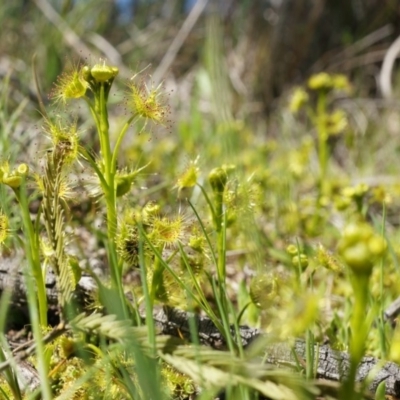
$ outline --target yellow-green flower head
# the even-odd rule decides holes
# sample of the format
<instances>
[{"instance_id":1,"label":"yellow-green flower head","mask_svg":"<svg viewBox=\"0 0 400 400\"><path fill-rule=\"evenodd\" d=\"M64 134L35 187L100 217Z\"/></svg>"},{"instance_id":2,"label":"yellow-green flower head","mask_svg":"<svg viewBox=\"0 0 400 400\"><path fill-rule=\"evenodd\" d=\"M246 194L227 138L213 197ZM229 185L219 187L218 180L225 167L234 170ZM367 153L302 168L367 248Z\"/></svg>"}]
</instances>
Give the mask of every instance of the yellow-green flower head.
<instances>
[{"instance_id":1,"label":"yellow-green flower head","mask_svg":"<svg viewBox=\"0 0 400 400\"><path fill-rule=\"evenodd\" d=\"M63 158L63 162L67 165L71 165L78 157L79 153L79 139L77 127L77 122L70 123L69 125L62 126L60 121L56 124L49 120L46 120L45 127L45 131L49 134L55 149L62 154Z\"/></svg>"},{"instance_id":2,"label":"yellow-green flower head","mask_svg":"<svg viewBox=\"0 0 400 400\"><path fill-rule=\"evenodd\" d=\"M15 189L19 188L22 182L22 177L23 177L27 176L29 172L29 168L27 164L23 163L19 164L17 168L11 172L5 173L2 174L2 178L0 179L0 183L1 182L9 186L14 189Z\"/></svg>"},{"instance_id":3,"label":"yellow-green flower head","mask_svg":"<svg viewBox=\"0 0 400 400\"><path fill-rule=\"evenodd\" d=\"M9 235L9 220L6 214L5 215L1 209L0 211L0 246L3 244Z\"/></svg>"},{"instance_id":4,"label":"yellow-green flower head","mask_svg":"<svg viewBox=\"0 0 400 400\"><path fill-rule=\"evenodd\" d=\"M228 181L228 174L233 171L236 167L233 165L223 165L222 167L218 167L211 170L208 176L209 181L214 193L218 193L221 194L224 192L226 185Z\"/></svg>"},{"instance_id":5,"label":"yellow-green flower head","mask_svg":"<svg viewBox=\"0 0 400 400\"><path fill-rule=\"evenodd\" d=\"M115 178L116 186L116 193L117 197L120 197L128 193L131 189L133 183L135 179L143 169L147 167L147 164L146 166L133 170L126 168L120 171L117 171Z\"/></svg>"},{"instance_id":6,"label":"yellow-green flower head","mask_svg":"<svg viewBox=\"0 0 400 400\"><path fill-rule=\"evenodd\" d=\"M116 243L117 251L123 261L127 263L131 267L135 267L135 268L139 266L139 235L138 231L137 226L127 223L127 221L122 221L119 225L119 229L116 238Z\"/></svg>"},{"instance_id":7,"label":"yellow-green flower head","mask_svg":"<svg viewBox=\"0 0 400 400\"><path fill-rule=\"evenodd\" d=\"M16 173L20 176L27 176L29 173L29 166L27 164L23 163L19 164L16 170Z\"/></svg>"},{"instance_id":8,"label":"yellow-green flower head","mask_svg":"<svg viewBox=\"0 0 400 400\"><path fill-rule=\"evenodd\" d=\"M318 247L316 256L318 264L325 268L334 272L338 272L342 270L342 266L335 257L326 250L322 244L319 244Z\"/></svg>"},{"instance_id":9,"label":"yellow-green flower head","mask_svg":"<svg viewBox=\"0 0 400 400\"><path fill-rule=\"evenodd\" d=\"M342 191L343 195L349 198L361 199L362 198L368 193L369 187L366 183L360 183L353 187L345 187Z\"/></svg>"},{"instance_id":10,"label":"yellow-green flower head","mask_svg":"<svg viewBox=\"0 0 400 400\"><path fill-rule=\"evenodd\" d=\"M25 176L25 174L20 174L18 171L18 167L16 170L10 171L10 169L8 161L4 161L0 163L0 183L2 183L14 189L15 189L19 188L22 182L22 176Z\"/></svg>"},{"instance_id":11,"label":"yellow-green flower head","mask_svg":"<svg viewBox=\"0 0 400 400\"><path fill-rule=\"evenodd\" d=\"M295 255L292 259L292 263L294 267L298 267L300 266L302 270L306 269L309 264L308 258L307 255L303 254L297 254L299 255Z\"/></svg>"},{"instance_id":12,"label":"yellow-green flower head","mask_svg":"<svg viewBox=\"0 0 400 400\"><path fill-rule=\"evenodd\" d=\"M160 214L160 209L161 211L160 205L153 201L149 201L142 209L141 218L142 223L146 225L150 225L155 217L158 217Z\"/></svg>"},{"instance_id":13,"label":"yellow-green flower head","mask_svg":"<svg viewBox=\"0 0 400 400\"><path fill-rule=\"evenodd\" d=\"M365 274L369 275L372 271L373 266L376 259L382 256L386 250L386 240L379 235L375 234L372 228L369 224L362 222L357 223L352 223L345 227L342 237L338 245L338 251L344 261L351 269L356 274Z\"/></svg>"},{"instance_id":14,"label":"yellow-green flower head","mask_svg":"<svg viewBox=\"0 0 400 400\"><path fill-rule=\"evenodd\" d=\"M270 306L272 301L277 295L278 290L277 287L277 279L271 274L259 274L252 278L250 285L250 296L251 300L258 308L262 309L266 309Z\"/></svg>"},{"instance_id":15,"label":"yellow-green flower head","mask_svg":"<svg viewBox=\"0 0 400 400\"><path fill-rule=\"evenodd\" d=\"M199 169L197 164L198 162L198 156L194 161L190 161L189 165L177 180L177 182L175 187L180 191L186 188L190 188L195 186L198 180L200 170Z\"/></svg>"},{"instance_id":16,"label":"yellow-green flower head","mask_svg":"<svg viewBox=\"0 0 400 400\"><path fill-rule=\"evenodd\" d=\"M118 75L119 71L119 69L115 66L107 66L105 60L100 60L102 61L98 64L94 65L90 70L90 74L97 83L101 83L106 82L112 80Z\"/></svg>"},{"instance_id":17,"label":"yellow-green flower head","mask_svg":"<svg viewBox=\"0 0 400 400\"><path fill-rule=\"evenodd\" d=\"M3 177L3 183L14 189L15 189L19 188L22 182L22 177L14 174L11 174L6 177Z\"/></svg>"},{"instance_id":18,"label":"yellow-green flower head","mask_svg":"<svg viewBox=\"0 0 400 400\"><path fill-rule=\"evenodd\" d=\"M292 244L291 244L287 246L286 250L290 255L294 256L298 254L299 253L299 249L296 245Z\"/></svg>"},{"instance_id":19,"label":"yellow-green flower head","mask_svg":"<svg viewBox=\"0 0 400 400\"><path fill-rule=\"evenodd\" d=\"M0 164L0 183L4 183L4 178L8 176L10 172L9 164L8 161L1 161Z\"/></svg>"},{"instance_id":20,"label":"yellow-green flower head","mask_svg":"<svg viewBox=\"0 0 400 400\"><path fill-rule=\"evenodd\" d=\"M385 187L381 186L377 186L372 189L372 196L371 201L374 202L389 204L392 203L393 199L390 193L389 194L387 190Z\"/></svg>"},{"instance_id":21,"label":"yellow-green flower head","mask_svg":"<svg viewBox=\"0 0 400 400\"><path fill-rule=\"evenodd\" d=\"M120 197L128 193L131 189L134 177L127 173L121 172L117 172L116 177L115 175L116 191L116 197Z\"/></svg>"},{"instance_id":22,"label":"yellow-green flower head","mask_svg":"<svg viewBox=\"0 0 400 400\"><path fill-rule=\"evenodd\" d=\"M343 110L337 110L328 116L327 125L328 133L331 135L335 135L339 134L344 131L347 127L348 126L348 122L346 114Z\"/></svg>"},{"instance_id":23,"label":"yellow-green flower head","mask_svg":"<svg viewBox=\"0 0 400 400\"><path fill-rule=\"evenodd\" d=\"M192 249L200 253L202 253L205 251L206 245L206 240L204 236L199 234L194 234L190 236L188 244Z\"/></svg>"},{"instance_id":24,"label":"yellow-green flower head","mask_svg":"<svg viewBox=\"0 0 400 400\"><path fill-rule=\"evenodd\" d=\"M151 222L151 230L149 234L149 238L154 244L166 247L172 247L176 246L183 236L185 225L184 219L182 215L178 215L177 217L173 218L154 216Z\"/></svg>"},{"instance_id":25,"label":"yellow-green flower head","mask_svg":"<svg viewBox=\"0 0 400 400\"><path fill-rule=\"evenodd\" d=\"M306 91L302 88L296 88L292 95L292 96L289 103L289 110L294 114L298 112L308 101L309 97Z\"/></svg>"},{"instance_id":26,"label":"yellow-green flower head","mask_svg":"<svg viewBox=\"0 0 400 400\"><path fill-rule=\"evenodd\" d=\"M136 114L148 120L154 121L156 123L165 124L167 121L167 117L169 113L168 107L164 105L162 100L161 85L155 88L148 86L143 78L136 83L136 75L128 85L127 100L126 98L127 108Z\"/></svg>"},{"instance_id":27,"label":"yellow-green flower head","mask_svg":"<svg viewBox=\"0 0 400 400\"><path fill-rule=\"evenodd\" d=\"M336 74L332 76L332 82L334 89L341 90L342 90L349 93L351 91L351 87L350 83L348 79L345 75L341 74Z\"/></svg>"},{"instance_id":28,"label":"yellow-green flower head","mask_svg":"<svg viewBox=\"0 0 400 400\"><path fill-rule=\"evenodd\" d=\"M332 77L328 73L322 72L311 76L308 81L308 85L309 89L314 90L329 90L333 88L333 81Z\"/></svg>"},{"instance_id":29,"label":"yellow-green flower head","mask_svg":"<svg viewBox=\"0 0 400 400\"><path fill-rule=\"evenodd\" d=\"M59 76L57 81L50 95L56 102L60 102L64 104L71 99L77 99L85 96L88 85L83 76L83 71L82 66L78 65L71 65Z\"/></svg>"},{"instance_id":30,"label":"yellow-green flower head","mask_svg":"<svg viewBox=\"0 0 400 400\"><path fill-rule=\"evenodd\" d=\"M336 196L334 200L334 204L335 208L339 211L343 211L347 209L352 203L350 198L349 197L341 196Z\"/></svg>"}]
</instances>

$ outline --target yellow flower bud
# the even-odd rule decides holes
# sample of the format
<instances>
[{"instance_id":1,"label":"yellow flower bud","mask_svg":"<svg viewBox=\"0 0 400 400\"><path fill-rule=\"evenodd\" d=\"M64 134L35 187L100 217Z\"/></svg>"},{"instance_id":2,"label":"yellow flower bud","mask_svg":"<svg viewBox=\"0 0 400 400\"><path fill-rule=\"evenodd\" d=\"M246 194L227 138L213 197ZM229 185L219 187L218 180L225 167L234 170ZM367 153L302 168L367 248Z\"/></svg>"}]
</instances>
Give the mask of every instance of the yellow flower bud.
<instances>
[{"instance_id":1,"label":"yellow flower bud","mask_svg":"<svg viewBox=\"0 0 400 400\"><path fill-rule=\"evenodd\" d=\"M21 164L19 164L16 171L18 175L23 176L24 176L28 175L29 171L29 166L27 164L23 163Z\"/></svg>"},{"instance_id":2,"label":"yellow flower bud","mask_svg":"<svg viewBox=\"0 0 400 400\"><path fill-rule=\"evenodd\" d=\"M303 270L309 265L308 258L305 254L300 254L295 256L292 259L292 264L296 267L298 267L300 264L301 269Z\"/></svg>"},{"instance_id":3,"label":"yellow flower bud","mask_svg":"<svg viewBox=\"0 0 400 400\"><path fill-rule=\"evenodd\" d=\"M348 79L345 75L341 74L337 74L332 76L332 84L335 89L344 91L349 92L351 91L351 87L350 83Z\"/></svg>"},{"instance_id":4,"label":"yellow flower bud","mask_svg":"<svg viewBox=\"0 0 400 400\"><path fill-rule=\"evenodd\" d=\"M21 176L15 175L9 175L7 176L3 176L3 180L2 178L3 183L9 186L14 189L15 189L19 188L22 182L22 180Z\"/></svg>"},{"instance_id":5,"label":"yellow flower bud","mask_svg":"<svg viewBox=\"0 0 400 400\"><path fill-rule=\"evenodd\" d=\"M375 234L371 226L364 222L362 223L350 223L344 230L343 235L338 245L338 251L344 261L355 274L371 274L374 263L378 257L382 256L386 248L386 242L380 235Z\"/></svg>"},{"instance_id":6,"label":"yellow flower bud","mask_svg":"<svg viewBox=\"0 0 400 400\"><path fill-rule=\"evenodd\" d=\"M367 243L359 242L343 250L341 254L343 259L346 263L354 272L358 272L362 273L363 272L370 273L373 265L371 261L371 255L369 251Z\"/></svg>"},{"instance_id":7,"label":"yellow flower bud","mask_svg":"<svg viewBox=\"0 0 400 400\"><path fill-rule=\"evenodd\" d=\"M296 88L290 100L289 107L290 111L293 113L297 113L308 101L309 97L307 93L304 89L300 88Z\"/></svg>"},{"instance_id":8,"label":"yellow flower bud","mask_svg":"<svg viewBox=\"0 0 400 400\"><path fill-rule=\"evenodd\" d=\"M327 73L323 72L311 76L308 81L308 87L312 90L328 90L332 89L333 85L332 77Z\"/></svg>"},{"instance_id":9,"label":"yellow flower bud","mask_svg":"<svg viewBox=\"0 0 400 400\"><path fill-rule=\"evenodd\" d=\"M119 71L118 67L110 66L106 65L104 61L102 64L97 64L92 67L90 71L91 75L94 79L96 82L100 83L108 81L114 79L117 75Z\"/></svg>"},{"instance_id":10,"label":"yellow flower bud","mask_svg":"<svg viewBox=\"0 0 400 400\"><path fill-rule=\"evenodd\" d=\"M292 244L291 244L287 246L286 250L290 255L294 255L293 256L298 254L298 247L296 245Z\"/></svg>"},{"instance_id":11,"label":"yellow flower bud","mask_svg":"<svg viewBox=\"0 0 400 400\"><path fill-rule=\"evenodd\" d=\"M208 178L212 188L215 193L223 193L227 182L227 177L228 179L226 172L223 168L219 167L218 168L214 168L209 174Z\"/></svg>"},{"instance_id":12,"label":"yellow flower bud","mask_svg":"<svg viewBox=\"0 0 400 400\"><path fill-rule=\"evenodd\" d=\"M270 274L261 274L256 276L251 280L250 287L250 296L251 300L258 308L265 309L268 307L273 299L277 294L277 279Z\"/></svg>"},{"instance_id":13,"label":"yellow flower bud","mask_svg":"<svg viewBox=\"0 0 400 400\"><path fill-rule=\"evenodd\" d=\"M160 214L160 205L152 201L149 202L148 203L147 202L142 211L142 222L145 224L150 224L152 221L152 219Z\"/></svg>"}]
</instances>

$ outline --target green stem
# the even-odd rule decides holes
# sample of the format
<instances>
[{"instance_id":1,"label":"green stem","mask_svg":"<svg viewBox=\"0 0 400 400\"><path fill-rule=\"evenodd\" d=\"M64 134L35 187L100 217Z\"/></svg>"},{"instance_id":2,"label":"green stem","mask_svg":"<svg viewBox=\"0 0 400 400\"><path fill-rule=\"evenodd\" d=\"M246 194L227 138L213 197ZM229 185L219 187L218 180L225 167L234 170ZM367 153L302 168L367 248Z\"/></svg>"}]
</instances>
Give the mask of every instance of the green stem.
<instances>
[{"instance_id":1,"label":"green stem","mask_svg":"<svg viewBox=\"0 0 400 400\"><path fill-rule=\"evenodd\" d=\"M23 182L19 190L18 189L14 190L17 199L20 206L24 225L24 229L27 239L28 239L25 245L28 261L37 285L37 298L39 305L39 318L41 326L47 327L47 313L48 309L47 304L47 297L46 288L40 261L39 241L31 220L28 206L26 196L25 183Z\"/></svg>"},{"instance_id":2,"label":"green stem","mask_svg":"<svg viewBox=\"0 0 400 400\"><path fill-rule=\"evenodd\" d=\"M326 92L321 92L318 97L317 107L316 114L316 125L318 137L318 154L320 170L319 185L319 198L323 195L325 191L325 184L327 172L328 152L328 134L326 122Z\"/></svg>"},{"instance_id":3,"label":"green stem","mask_svg":"<svg viewBox=\"0 0 400 400\"><path fill-rule=\"evenodd\" d=\"M38 236L35 232L33 226L30 216L27 200L25 181L23 180L19 190L14 190L21 207L24 229L28 239L25 245L30 271L25 269L24 274L25 281L27 288L27 296L31 327L37 348L37 357L38 371L41 383L42 398L45 400L51 400L52 398L48 377L49 358L43 342L42 331L42 327L47 327L47 300L46 289L40 263L39 243Z\"/></svg>"},{"instance_id":4,"label":"green stem","mask_svg":"<svg viewBox=\"0 0 400 400\"><path fill-rule=\"evenodd\" d=\"M380 345L383 358L387 358L387 346L385 330L386 326L385 322L384 309L384 272L385 274L384 267L384 259L382 256L380 263L380 279L379 284L380 288L379 309L379 314L380 318L379 319ZM385 231L386 213L386 209L385 202L383 202L382 207L383 207L382 212L382 229L381 234L382 238L385 238Z\"/></svg>"},{"instance_id":5,"label":"green stem","mask_svg":"<svg viewBox=\"0 0 400 400\"><path fill-rule=\"evenodd\" d=\"M320 224L321 197L327 193L327 184L326 179L327 175L328 153L328 134L326 120L327 113L326 112L326 93L322 90L318 96L317 104L315 113L312 116L312 120L317 130L318 150L319 169L318 186L318 194L316 200L316 210L312 222L312 232L318 231L318 227Z\"/></svg>"},{"instance_id":6,"label":"green stem","mask_svg":"<svg viewBox=\"0 0 400 400\"><path fill-rule=\"evenodd\" d=\"M369 290L369 274L352 275L352 283L355 299L352 317L350 323L351 328L350 351L350 366L348 376L342 388L343 399L355 400L359 397L355 389L355 383L358 366L362 359L365 349L365 345L368 334L368 324L366 321L366 310L368 302Z\"/></svg>"},{"instance_id":7,"label":"green stem","mask_svg":"<svg viewBox=\"0 0 400 400\"><path fill-rule=\"evenodd\" d=\"M136 115L132 115L134 116L130 117L121 130L114 148L111 161L111 169L116 172L116 162L119 150L120 147L123 139L129 127L133 121L136 117Z\"/></svg>"},{"instance_id":8,"label":"green stem","mask_svg":"<svg viewBox=\"0 0 400 400\"><path fill-rule=\"evenodd\" d=\"M150 290L150 301L151 307L153 310L155 300L156 298L157 292L162 284L163 267L161 263L159 258L155 258L153 266L153 273L151 285ZM161 249L157 247L157 253L158 251L161 255Z\"/></svg>"},{"instance_id":9,"label":"green stem","mask_svg":"<svg viewBox=\"0 0 400 400\"><path fill-rule=\"evenodd\" d=\"M208 195L206 191L202 185L198 183L197 184L197 185L200 189L210 209L212 216L212 217L215 222L216 218L216 212L214 208L213 204Z\"/></svg>"},{"instance_id":10,"label":"green stem","mask_svg":"<svg viewBox=\"0 0 400 400\"><path fill-rule=\"evenodd\" d=\"M314 336L311 330L312 329L308 329L306 333L306 377L309 381L315 378L314 373L314 367L315 357L314 346L315 342L314 340Z\"/></svg>"},{"instance_id":11,"label":"green stem","mask_svg":"<svg viewBox=\"0 0 400 400\"><path fill-rule=\"evenodd\" d=\"M112 284L118 291L121 302L121 317L128 318L128 312L125 300L125 297L122 285L122 269L118 262L118 258L116 250L115 240L117 231L116 193L115 178L116 171L115 160L113 163L113 156L111 150L109 131L107 103L107 97L105 91L105 84L101 84L99 92L95 97L94 117L98 130L100 141L101 152L104 164L104 178L107 185L103 185L103 189L106 203L107 215L108 257L110 265L110 272Z\"/></svg>"}]
</instances>

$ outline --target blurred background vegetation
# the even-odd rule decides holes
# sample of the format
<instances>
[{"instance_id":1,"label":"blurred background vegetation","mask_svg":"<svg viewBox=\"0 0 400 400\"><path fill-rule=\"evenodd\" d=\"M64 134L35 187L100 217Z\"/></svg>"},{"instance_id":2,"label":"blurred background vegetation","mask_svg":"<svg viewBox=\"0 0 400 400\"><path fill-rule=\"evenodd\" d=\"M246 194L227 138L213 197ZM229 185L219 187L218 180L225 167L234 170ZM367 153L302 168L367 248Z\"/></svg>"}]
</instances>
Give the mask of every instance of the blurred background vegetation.
<instances>
[{"instance_id":1,"label":"blurred background vegetation","mask_svg":"<svg viewBox=\"0 0 400 400\"><path fill-rule=\"evenodd\" d=\"M329 179L343 180L340 186L364 180L375 185L377 180L390 183L397 170L400 147L396 139L400 123L396 67L393 74L394 94L389 100L380 95L379 76L384 58L390 46L400 34L400 6L396 0L156 0L16 0L3 2L0 8L0 154L11 161L37 160L43 153L47 140L40 132L42 123L32 69L35 63L44 103L49 106L48 95L56 78L68 63L88 62L94 64L101 58L120 68L120 78L115 102L124 98L125 83L140 70L151 75L155 85L162 81L171 111L171 124L161 129L149 126L144 133L140 127L134 127L140 135L128 135L121 164L147 165L142 184L148 191L136 194L148 198L153 189L167 203L176 199L176 191L172 190L180 173L199 156L198 167L208 170L227 162L236 163L243 176L252 176L264 192L259 200L264 216L260 218L265 227L270 223L274 232L268 236L301 234L307 214L307 196L312 185L303 171L316 176L315 152L311 143L315 138L314 126L306 118L294 116L288 109L288 99L295 85L304 85L311 74L323 71L348 75L353 87L352 95L334 96L335 106L346 112L348 124L341 138L333 138ZM73 110L83 133L83 139L95 146L96 135L82 107ZM121 124L124 117L123 105L114 110L114 124Z\"/></svg>"},{"instance_id":2,"label":"blurred background vegetation","mask_svg":"<svg viewBox=\"0 0 400 400\"><path fill-rule=\"evenodd\" d=\"M65 58L90 56L86 52L90 50L91 58L103 57L135 71L139 65L152 64L152 69L157 70L174 40L179 39L174 54L169 54L169 68L158 71L158 79L173 78L180 81L200 66L210 67L209 51L219 52L218 68L227 76L227 84L233 95L257 103L250 111L270 110L275 99L294 83L300 83L313 72L324 70L349 74L361 82L364 93L377 94L376 77L387 48L400 33L399 5L396 0L201 0L92 0L18 0L3 2L0 12L1 30L1 56L0 71L3 76L11 70L26 90L31 78L30 68L32 55L36 53L43 86L46 91L64 66Z\"/></svg>"},{"instance_id":3,"label":"blurred background vegetation","mask_svg":"<svg viewBox=\"0 0 400 400\"><path fill-rule=\"evenodd\" d=\"M380 97L379 76L383 60L390 46L400 34L400 6L396 0L163 0L15 0L4 1L0 9L0 87L1 91L0 152L14 159L24 149L33 156L42 148L38 144L39 103L32 72L33 56L45 104L54 81L68 63L86 62L97 63L100 57L120 68L121 82L119 99L123 98L124 83L140 70L152 75L155 85L163 81L167 100L171 107L171 125L159 131L150 127L150 134L143 134L126 144L126 158L144 166L150 154L153 161L147 172L169 171L173 177L190 161L201 155L200 164L213 166L238 160L243 165L260 163L272 165L276 152L276 140L282 153L307 146L302 141L314 128L292 117L287 109L288 96L295 85L303 85L311 74L322 71L346 74L353 85L352 97L335 99L348 114L349 130L335 152L338 166L349 171L371 170L371 151L375 152L374 174L393 172L400 149L392 140L398 132L399 121L396 94L396 69L393 77L394 95L390 100ZM87 141L94 138L93 128L86 125L84 111L76 109ZM123 116L123 107L115 109L116 124ZM163 165L165 154L172 156L175 163ZM360 145L368 135L368 151L360 150ZM247 150L258 147L257 157Z\"/></svg>"},{"instance_id":4,"label":"blurred background vegetation","mask_svg":"<svg viewBox=\"0 0 400 400\"><path fill-rule=\"evenodd\" d=\"M341 229L353 209L340 214L335 207L341 199L343 189L365 182L368 192L362 199L372 211L370 221L382 221L382 205L389 197L387 232L393 235L393 274L387 274L387 302L399 294L400 255L399 236L400 185L398 179L400 108L399 75L395 65L389 79L393 84L393 96L382 96L380 85L382 65L389 48L400 34L400 6L397 0L141 0L4 0L0 11L0 156L15 161L35 163L44 153L46 138L41 133L41 116L32 70L35 63L44 103L51 108L47 97L57 77L68 63L86 62L94 64L101 58L119 67L121 78L114 83L115 103L124 98L125 83L141 70L151 75L155 85L162 82L171 112L171 123L164 128L135 126L137 135L127 135L121 166L129 164L139 167L149 164L135 190L135 198L143 203L153 197L169 205L180 202L174 187L180 174L196 159L204 180L211 169L226 163L235 163L241 177L250 178L240 187L256 205L254 216L239 217L240 226L230 234L230 249L239 249L234 257L250 251L255 255L252 266L260 270L283 261L290 265L285 248L299 238L301 244L315 237L328 249L335 248ZM332 155L328 162L329 198L315 200L318 169L315 126L305 114L296 116L288 109L288 100L295 86L304 85L310 76L321 71L346 74L352 84L351 94L332 94L327 108L343 110L346 114L343 133L328 139ZM96 147L96 136L84 109L74 105L73 113L83 133L82 139ZM111 128L124 123L124 107L116 105L111 116ZM7 213L6 192L0 188L0 199ZM326 275L321 274L320 282L327 282ZM360 200L353 193L352 201Z\"/></svg>"}]
</instances>

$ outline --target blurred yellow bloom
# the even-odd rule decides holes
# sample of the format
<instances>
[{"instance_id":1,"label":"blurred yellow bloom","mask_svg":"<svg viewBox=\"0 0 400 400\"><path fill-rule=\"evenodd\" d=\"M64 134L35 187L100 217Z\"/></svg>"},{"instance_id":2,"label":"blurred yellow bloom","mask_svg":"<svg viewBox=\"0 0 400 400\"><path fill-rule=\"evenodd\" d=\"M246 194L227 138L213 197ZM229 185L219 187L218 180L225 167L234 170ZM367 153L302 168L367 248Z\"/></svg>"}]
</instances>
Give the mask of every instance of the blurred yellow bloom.
<instances>
[{"instance_id":1,"label":"blurred yellow bloom","mask_svg":"<svg viewBox=\"0 0 400 400\"><path fill-rule=\"evenodd\" d=\"M322 72L321 73L315 74L310 77L308 81L308 85L309 89L314 90L328 90L333 88L333 82L332 78L328 73Z\"/></svg>"},{"instance_id":2,"label":"blurred yellow bloom","mask_svg":"<svg viewBox=\"0 0 400 400\"><path fill-rule=\"evenodd\" d=\"M302 88L296 88L292 95L292 96L289 103L289 110L294 114L298 112L308 101L309 97L306 91Z\"/></svg>"},{"instance_id":3,"label":"blurred yellow bloom","mask_svg":"<svg viewBox=\"0 0 400 400\"><path fill-rule=\"evenodd\" d=\"M0 210L0 246L3 244L9 235L9 220L7 216Z\"/></svg>"}]
</instances>

